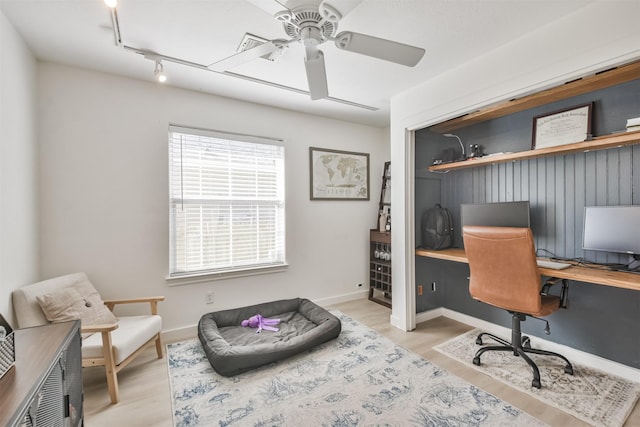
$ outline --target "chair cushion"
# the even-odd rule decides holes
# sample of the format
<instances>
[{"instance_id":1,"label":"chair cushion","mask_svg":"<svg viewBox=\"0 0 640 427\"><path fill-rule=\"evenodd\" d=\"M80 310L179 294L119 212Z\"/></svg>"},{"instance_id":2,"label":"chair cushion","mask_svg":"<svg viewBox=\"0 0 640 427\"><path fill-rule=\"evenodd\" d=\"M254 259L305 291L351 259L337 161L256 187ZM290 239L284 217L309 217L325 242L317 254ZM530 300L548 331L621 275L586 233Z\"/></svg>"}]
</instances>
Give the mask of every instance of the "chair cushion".
<instances>
[{"instance_id":1,"label":"chair cushion","mask_svg":"<svg viewBox=\"0 0 640 427\"><path fill-rule=\"evenodd\" d=\"M46 317L51 322L56 323L79 319L83 326L103 324L112 324L117 322L116 318L113 314L104 304L99 294L92 284L87 279L64 288L54 290L44 294L35 296Z\"/></svg>"},{"instance_id":2,"label":"chair cushion","mask_svg":"<svg viewBox=\"0 0 640 427\"><path fill-rule=\"evenodd\" d=\"M44 325L49 323L40 305L37 300L37 296L56 291L88 280L86 274L80 272L57 277L49 279L36 283L19 287L12 292L12 298L14 309L19 328L23 328Z\"/></svg>"},{"instance_id":3,"label":"chair cushion","mask_svg":"<svg viewBox=\"0 0 640 427\"><path fill-rule=\"evenodd\" d=\"M125 316L118 318L118 328L111 332L112 344L114 351L115 364L119 364L135 351L161 331L162 326L161 317L158 315L143 315L141 316ZM96 333L83 340L82 345L82 354L83 358L98 358L103 356L102 347L102 334Z\"/></svg>"},{"instance_id":4,"label":"chair cushion","mask_svg":"<svg viewBox=\"0 0 640 427\"><path fill-rule=\"evenodd\" d=\"M198 323L198 335L210 364L220 374L226 376L236 375L255 368L308 350L318 345L335 338L340 334L341 328L340 320L329 312L306 299L283 300L205 314ZM256 329L241 326L241 322L259 313L266 318L279 318L278 332L265 331L256 335Z\"/></svg>"}]
</instances>

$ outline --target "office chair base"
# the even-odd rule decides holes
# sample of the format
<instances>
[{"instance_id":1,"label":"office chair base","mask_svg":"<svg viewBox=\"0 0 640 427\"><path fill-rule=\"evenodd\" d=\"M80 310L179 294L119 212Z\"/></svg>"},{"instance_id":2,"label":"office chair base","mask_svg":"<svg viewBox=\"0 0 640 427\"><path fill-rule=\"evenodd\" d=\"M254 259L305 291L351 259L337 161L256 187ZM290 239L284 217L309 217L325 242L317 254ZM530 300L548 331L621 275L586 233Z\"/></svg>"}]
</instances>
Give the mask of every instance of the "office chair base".
<instances>
[{"instance_id":1,"label":"office chair base","mask_svg":"<svg viewBox=\"0 0 640 427\"><path fill-rule=\"evenodd\" d=\"M486 332L482 332L477 336L476 341L476 345L483 345L482 337L485 336L489 337L498 342L506 346L511 346L511 343L499 337L492 334ZM527 348L531 348L531 343L529 337L523 335L521 341L522 347Z\"/></svg>"},{"instance_id":2,"label":"office chair base","mask_svg":"<svg viewBox=\"0 0 640 427\"><path fill-rule=\"evenodd\" d=\"M516 356L518 356L525 360L530 367L533 374L532 387L541 388L540 373L536 364L526 353L557 357L563 360L566 364L563 371L567 374L573 375L574 371L572 366L568 359L562 355L554 352L531 348L531 339L527 336L522 336L520 322L525 319L524 315L519 313L512 313L512 344L505 340L492 334L484 332L479 334L476 339L476 345L483 345L482 337L485 336L493 339L503 345L493 346L486 346L479 349L476 353L473 359L473 364L477 366L481 365L480 356L487 351L506 351L511 352Z\"/></svg>"}]
</instances>

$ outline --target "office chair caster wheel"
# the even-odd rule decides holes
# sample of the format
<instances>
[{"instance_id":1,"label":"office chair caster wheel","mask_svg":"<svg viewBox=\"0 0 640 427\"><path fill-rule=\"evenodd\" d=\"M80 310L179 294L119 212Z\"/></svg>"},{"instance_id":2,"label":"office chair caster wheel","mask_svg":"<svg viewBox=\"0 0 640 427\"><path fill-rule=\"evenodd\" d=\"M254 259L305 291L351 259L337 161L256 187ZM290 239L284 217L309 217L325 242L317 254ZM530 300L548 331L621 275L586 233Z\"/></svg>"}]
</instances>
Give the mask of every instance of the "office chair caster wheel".
<instances>
[{"instance_id":1,"label":"office chair caster wheel","mask_svg":"<svg viewBox=\"0 0 640 427\"><path fill-rule=\"evenodd\" d=\"M566 365L564 369L565 374L574 375L574 372L572 366L568 365Z\"/></svg>"},{"instance_id":2,"label":"office chair caster wheel","mask_svg":"<svg viewBox=\"0 0 640 427\"><path fill-rule=\"evenodd\" d=\"M483 343L482 339L481 337L477 337L476 340L476 344L478 345L482 345Z\"/></svg>"},{"instance_id":3,"label":"office chair caster wheel","mask_svg":"<svg viewBox=\"0 0 640 427\"><path fill-rule=\"evenodd\" d=\"M474 357L473 360L473 364L477 366L480 366L481 365L480 360L480 358L478 357Z\"/></svg>"},{"instance_id":4,"label":"office chair caster wheel","mask_svg":"<svg viewBox=\"0 0 640 427\"><path fill-rule=\"evenodd\" d=\"M521 341L522 347L530 349L531 348L531 344L530 339L528 336L523 336Z\"/></svg>"},{"instance_id":5,"label":"office chair caster wheel","mask_svg":"<svg viewBox=\"0 0 640 427\"><path fill-rule=\"evenodd\" d=\"M541 388L541 383L539 379L533 379L532 383L532 387L539 389Z\"/></svg>"}]
</instances>

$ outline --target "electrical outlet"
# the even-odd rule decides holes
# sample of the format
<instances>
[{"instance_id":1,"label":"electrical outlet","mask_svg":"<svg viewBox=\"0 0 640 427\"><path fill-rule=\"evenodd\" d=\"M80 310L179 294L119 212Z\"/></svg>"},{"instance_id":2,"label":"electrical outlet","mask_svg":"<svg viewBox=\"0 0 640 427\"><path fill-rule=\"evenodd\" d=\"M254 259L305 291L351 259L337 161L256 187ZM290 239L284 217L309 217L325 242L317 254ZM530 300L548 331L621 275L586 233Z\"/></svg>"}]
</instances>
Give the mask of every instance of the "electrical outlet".
<instances>
[{"instance_id":1,"label":"electrical outlet","mask_svg":"<svg viewBox=\"0 0 640 427\"><path fill-rule=\"evenodd\" d=\"M436 282L432 282L431 285L431 291L434 292L436 291Z\"/></svg>"},{"instance_id":2,"label":"electrical outlet","mask_svg":"<svg viewBox=\"0 0 640 427\"><path fill-rule=\"evenodd\" d=\"M213 291L208 291L206 294L206 299L205 297L206 304L213 304L214 302L214 295Z\"/></svg>"},{"instance_id":3,"label":"electrical outlet","mask_svg":"<svg viewBox=\"0 0 640 427\"><path fill-rule=\"evenodd\" d=\"M419 284L417 288L417 292L419 296L423 295L423 285L421 284Z\"/></svg>"}]
</instances>

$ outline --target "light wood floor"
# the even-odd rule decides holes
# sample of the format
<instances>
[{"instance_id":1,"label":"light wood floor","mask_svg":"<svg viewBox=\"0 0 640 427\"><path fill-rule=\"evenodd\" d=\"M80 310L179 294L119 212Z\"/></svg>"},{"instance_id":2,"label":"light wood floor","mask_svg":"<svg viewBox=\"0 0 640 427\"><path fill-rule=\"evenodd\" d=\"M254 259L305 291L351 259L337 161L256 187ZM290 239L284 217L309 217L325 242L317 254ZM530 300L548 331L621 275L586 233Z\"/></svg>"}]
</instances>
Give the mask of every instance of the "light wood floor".
<instances>
[{"instance_id":1,"label":"light wood floor","mask_svg":"<svg viewBox=\"0 0 640 427\"><path fill-rule=\"evenodd\" d=\"M417 329L411 332L404 332L389 325L390 309L364 299L335 305L328 307L342 312L377 331L402 346L422 356L443 368L553 426L585 426L586 424L563 412L541 402L494 379L443 355L433 349L434 346L469 330L470 326L443 317L418 324ZM115 425L128 427L147 426L161 427L173 425L166 359L156 359L155 349L151 348L128 367L119 373L120 392L121 402L115 405L110 405L102 368L83 368L85 401L84 399L85 424L90 427L110 427ZM625 427L640 426L640 403L636 407L626 422Z\"/></svg>"}]
</instances>

